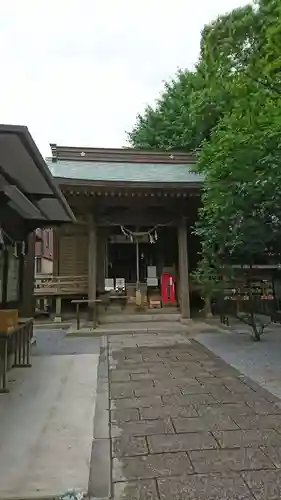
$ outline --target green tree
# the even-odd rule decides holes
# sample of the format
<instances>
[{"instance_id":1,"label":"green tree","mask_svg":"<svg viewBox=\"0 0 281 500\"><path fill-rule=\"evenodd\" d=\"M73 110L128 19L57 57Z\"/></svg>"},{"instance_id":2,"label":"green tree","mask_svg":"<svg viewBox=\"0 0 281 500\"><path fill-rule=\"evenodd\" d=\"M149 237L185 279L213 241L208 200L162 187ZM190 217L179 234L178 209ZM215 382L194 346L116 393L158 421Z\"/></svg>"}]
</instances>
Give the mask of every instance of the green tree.
<instances>
[{"instance_id":1,"label":"green tree","mask_svg":"<svg viewBox=\"0 0 281 500\"><path fill-rule=\"evenodd\" d=\"M201 38L200 53L200 63L203 64L207 73L216 77L223 78L231 77L238 72L243 72L253 66L253 62L256 62L257 58L259 34L259 19L260 15L253 5L247 5L243 7L235 9L226 15L220 16L213 22L206 26L203 30Z\"/></svg>"},{"instance_id":2,"label":"green tree","mask_svg":"<svg viewBox=\"0 0 281 500\"><path fill-rule=\"evenodd\" d=\"M219 270L216 268L214 260L212 258L212 262L209 262L206 254L200 261L198 265L196 270L192 273L192 277L195 282L199 285L203 301L204 299L204 314L207 318L212 316L212 307L211 309L212 300L218 297L218 295L222 288L222 283Z\"/></svg>"},{"instance_id":3,"label":"green tree","mask_svg":"<svg viewBox=\"0 0 281 500\"><path fill-rule=\"evenodd\" d=\"M143 115L138 115L132 131L128 133L129 142L134 148L145 149L157 148L165 150L173 149L191 151L199 147L204 139L209 139L211 132L226 112L231 110L233 103L233 97L231 93L232 83L236 76L236 71L249 66L253 56L255 41L255 31L253 26L257 24L253 7L248 6L236 10L225 16L220 17L213 23L205 27L202 33L200 57L194 71L180 70L170 82L165 83L163 92L157 100L154 107L148 106ZM250 45L254 45L250 51Z\"/></svg>"},{"instance_id":4,"label":"green tree","mask_svg":"<svg viewBox=\"0 0 281 500\"><path fill-rule=\"evenodd\" d=\"M230 113L237 98L237 93L235 92L237 77L243 75L253 83L258 83L262 92L262 87L281 94L280 72L281 66L281 0L259 0L252 4L236 9L225 15L219 17L204 28L202 32L199 59L194 71L179 70L171 81L164 84L164 90L156 101L155 106L148 106L142 116L138 115L133 130L127 134L132 147L143 149L157 148L165 150L175 149L189 151L197 149L205 139L209 139L211 132L219 123L225 113Z\"/></svg>"},{"instance_id":5,"label":"green tree","mask_svg":"<svg viewBox=\"0 0 281 500\"><path fill-rule=\"evenodd\" d=\"M244 252L254 258L269 250L271 240L277 238L275 229L279 222L281 206L280 191L277 187L281 185L281 144L280 139L281 125L280 102L265 91L251 94L249 86L244 83L236 106L231 113L225 116L213 133L209 141L204 143L198 154L197 170L205 175L205 188L203 198L203 208L200 214L203 222L207 221L211 228L215 226L218 230L207 235L206 241L209 247L210 237L216 242L215 251L219 248L226 254L238 254ZM247 243L249 239L249 251L247 251Z\"/></svg>"},{"instance_id":6,"label":"green tree","mask_svg":"<svg viewBox=\"0 0 281 500\"><path fill-rule=\"evenodd\" d=\"M203 204L196 230L201 239L203 256L210 262L220 260L221 266L237 263L249 264L249 281L252 266L257 263L261 263L265 257L279 259L281 247L281 199L280 195L281 179L281 129L280 98L259 85L242 76L236 82L235 91L237 95L236 103L231 112L223 117L219 124L213 131L209 141L204 142L198 154L197 170L205 175L205 185L202 199ZM253 329L255 339L260 337L253 310L248 321Z\"/></svg>"},{"instance_id":7,"label":"green tree","mask_svg":"<svg viewBox=\"0 0 281 500\"><path fill-rule=\"evenodd\" d=\"M190 110L191 104L190 100L194 89L199 85L197 72L183 71L178 71L173 80L165 84L163 92L157 100L155 107L148 106L143 115L138 115L135 126L132 131L128 133L129 142L134 148L143 149L158 149L169 150L173 149L190 151L196 148L198 144L194 136Z\"/></svg>"},{"instance_id":8,"label":"green tree","mask_svg":"<svg viewBox=\"0 0 281 500\"><path fill-rule=\"evenodd\" d=\"M138 116L136 124L129 136L132 147L147 148L197 150L197 170L205 176L205 184L202 196L202 205L196 230L201 239L202 254L196 275L208 297L211 293L210 288L217 280L212 278L215 261L217 267L243 261L251 266L266 255L278 257L280 249L281 203L280 195L281 189L281 140L281 0L259 0L254 3L221 16L203 29L201 40L200 56L194 72L180 71L170 83L165 85L165 89L153 108L148 108L143 116Z\"/></svg>"},{"instance_id":9,"label":"green tree","mask_svg":"<svg viewBox=\"0 0 281 500\"><path fill-rule=\"evenodd\" d=\"M281 4L280 0L260 0L258 3L259 11L259 27L260 37L259 50L261 58L261 63L259 66L264 76L268 77L268 82L276 81L280 84L281 60ZM279 85L279 89L281 93L281 88Z\"/></svg>"}]
</instances>

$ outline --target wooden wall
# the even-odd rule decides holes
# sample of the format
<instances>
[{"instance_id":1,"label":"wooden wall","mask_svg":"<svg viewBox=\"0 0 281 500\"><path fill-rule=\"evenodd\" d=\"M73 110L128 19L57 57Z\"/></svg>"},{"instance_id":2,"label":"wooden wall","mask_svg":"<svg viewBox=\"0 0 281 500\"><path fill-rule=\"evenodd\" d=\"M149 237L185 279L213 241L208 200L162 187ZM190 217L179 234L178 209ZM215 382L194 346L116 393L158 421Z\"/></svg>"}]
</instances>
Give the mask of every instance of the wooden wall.
<instances>
[{"instance_id":1,"label":"wooden wall","mask_svg":"<svg viewBox=\"0 0 281 500\"><path fill-rule=\"evenodd\" d=\"M69 224L60 228L57 234L57 252L55 252L55 260L59 261L54 263L54 268L57 275L64 276L79 276L88 274L88 230L87 225Z\"/></svg>"}]
</instances>

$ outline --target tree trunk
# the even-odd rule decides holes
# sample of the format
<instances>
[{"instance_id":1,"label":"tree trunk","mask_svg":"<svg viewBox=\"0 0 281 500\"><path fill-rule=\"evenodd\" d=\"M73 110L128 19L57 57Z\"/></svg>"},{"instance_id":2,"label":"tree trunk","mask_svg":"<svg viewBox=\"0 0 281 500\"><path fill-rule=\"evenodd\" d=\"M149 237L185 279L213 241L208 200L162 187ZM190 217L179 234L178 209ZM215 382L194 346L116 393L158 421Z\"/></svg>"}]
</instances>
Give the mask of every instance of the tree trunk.
<instances>
[{"instance_id":1,"label":"tree trunk","mask_svg":"<svg viewBox=\"0 0 281 500\"><path fill-rule=\"evenodd\" d=\"M253 336L255 341L260 341L260 334L257 328L254 317L253 319L252 327L253 331Z\"/></svg>"},{"instance_id":2,"label":"tree trunk","mask_svg":"<svg viewBox=\"0 0 281 500\"><path fill-rule=\"evenodd\" d=\"M204 315L206 318L210 318L213 317L212 311L211 308L211 298L212 297L208 296L204 298Z\"/></svg>"},{"instance_id":3,"label":"tree trunk","mask_svg":"<svg viewBox=\"0 0 281 500\"><path fill-rule=\"evenodd\" d=\"M250 273L249 286L249 301L250 311L251 325L253 332L253 337L255 341L260 341L260 334L257 327L255 317L254 304L252 292L252 264L250 267L249 275Z\"/></svg>"}]
</instances>

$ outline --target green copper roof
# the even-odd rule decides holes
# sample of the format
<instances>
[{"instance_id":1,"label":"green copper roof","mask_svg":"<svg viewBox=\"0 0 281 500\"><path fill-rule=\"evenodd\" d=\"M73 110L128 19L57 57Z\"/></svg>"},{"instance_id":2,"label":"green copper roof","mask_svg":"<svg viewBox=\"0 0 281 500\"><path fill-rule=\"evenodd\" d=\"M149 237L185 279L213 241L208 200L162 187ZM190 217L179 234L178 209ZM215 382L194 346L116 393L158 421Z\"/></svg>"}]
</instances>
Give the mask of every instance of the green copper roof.
<instances>
[{"instance_id":1,"label":"green copper roof","mask_svg":"<svg viewBox=\"0 0 281 500\"><path fill-rule=\"evenodd\" d=\"M192 172L192 165L188 164L146 163L136 163L100 162L96 162L68 160L59 160L53 163L51 160L46 160L51 172L54 177L82 180L97 181L143 182L168 183L202 183L202 176Z\"/></svg>"}]
</instances>

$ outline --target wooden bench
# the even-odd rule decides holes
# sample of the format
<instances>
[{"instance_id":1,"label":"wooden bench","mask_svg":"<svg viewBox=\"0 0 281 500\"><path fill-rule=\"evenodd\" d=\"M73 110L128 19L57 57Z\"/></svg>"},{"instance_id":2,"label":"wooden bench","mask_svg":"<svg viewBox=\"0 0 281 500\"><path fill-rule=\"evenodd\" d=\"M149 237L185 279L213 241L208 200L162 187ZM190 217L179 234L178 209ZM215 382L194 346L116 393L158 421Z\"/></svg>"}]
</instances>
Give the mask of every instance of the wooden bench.
<instances>
[{"instance_id":1,"label":"wooden bench","mask_svg":"<svg viewBox=\"0 0 281 500\"><path fill-rule=\"evenodd\" d=\"M129 297L126 295L111 295L110 292L105 292L107 293L101 293L100 296L101 303L104 307L105 311L107 311L111 303L116 301L121 303L121 310L125 310L124 309L127 304Z\"/></svg>"},{"instance_id":2,"label":"wooden bench","mask_svg":"<svg viewBox=\"0 0 281 500\"><path fill-rule=\"evenodd\" d=\"M273 323L281 323L281 312L280 310L276 310L271 313L271 318Z\"/></svg>"},{"instance_id":3,"label":"wooden bench","mask_svg":"<svg viewBox=\"0 0 281 500\"><path fill-rule=\"evenodd\" d=\"M111 295L113 296L109 296L109 305L111 301L116 301L120 302L121 306L121 310L124 310L127 304L128 296L126 295Z\"/></svg>"},{"instance_id":4,"label":"wooden bench","mask_svg":"<svg viewBox=\"0 0 281 500\"><path fill-rule=\"evenodd\" d=\"M7 381L7 373L10 367L9 359L12 358L12 367L31 367L31 341L33 334L33 318L20 318L16 327L10 329L6 332L0 332L0 383L1 381L0 389L0 393L8 393L9 391Z\"/></svg>"}]
</instances>

